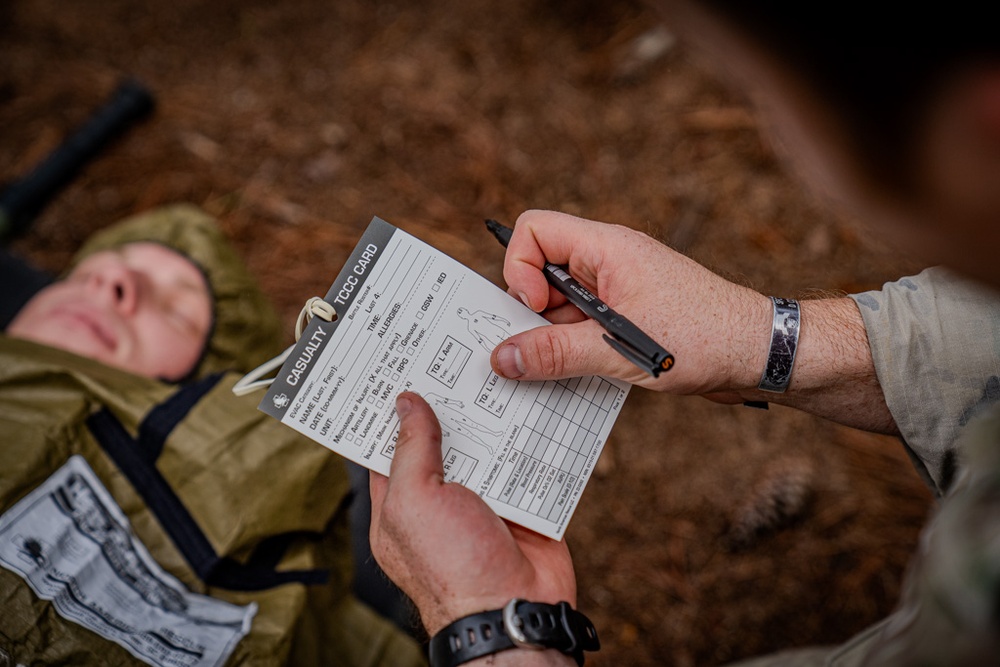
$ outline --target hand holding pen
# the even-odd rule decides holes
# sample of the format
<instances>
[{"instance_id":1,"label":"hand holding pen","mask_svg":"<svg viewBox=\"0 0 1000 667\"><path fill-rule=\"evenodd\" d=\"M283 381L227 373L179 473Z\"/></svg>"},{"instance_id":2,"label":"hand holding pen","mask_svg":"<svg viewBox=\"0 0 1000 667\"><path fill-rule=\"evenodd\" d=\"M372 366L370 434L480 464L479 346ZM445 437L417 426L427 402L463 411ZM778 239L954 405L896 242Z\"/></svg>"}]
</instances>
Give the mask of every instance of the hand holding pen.
<instances>
[{"instance_id":1,"label":"hand holding pen","mask_svg":"<svg viewBox=\"0 0 1000 667\"><path fill-rule=\"evenodd\" d=\"M602 337L611 347L639 368L655 378L673 366L674 357L632 322L612 309L568 273L564 268L546 261L542 268L548 282L585 315L600 324L607 332ZM514 230L494 220L486 220L486 226L504 247L508 247Z\"/></svg>"},{"instance_id":2,"label":"hand holding pen","mask_svg":"<svg viewBox=\"0 0 1000 667\"><path fill-rule=\"evenodd\" d=\"M492 358L493 370L506 377L529 380L604 375L654 389L681 394L707 394L729 391L739 381L756 386L767 349L766 335L770 320L769 300L750 289L729 282L645 234L628 228L546 211L530 211L519 217L505 256L504 277L511 293L555 324L514 335L495 349ZM610 325L603 326L575 305L546 278L546 264L561 267L592 295L609 305L652 342L649 355L635 361L610 348L603 335L617 342ZM652 363L663 364L667 356L654 357L655 348L677 359L669 372L652 373ZM744 351L760 347L759 360ZM639 351L645 348L629 335L625 336Z\"/></svg>"}]
</instances>

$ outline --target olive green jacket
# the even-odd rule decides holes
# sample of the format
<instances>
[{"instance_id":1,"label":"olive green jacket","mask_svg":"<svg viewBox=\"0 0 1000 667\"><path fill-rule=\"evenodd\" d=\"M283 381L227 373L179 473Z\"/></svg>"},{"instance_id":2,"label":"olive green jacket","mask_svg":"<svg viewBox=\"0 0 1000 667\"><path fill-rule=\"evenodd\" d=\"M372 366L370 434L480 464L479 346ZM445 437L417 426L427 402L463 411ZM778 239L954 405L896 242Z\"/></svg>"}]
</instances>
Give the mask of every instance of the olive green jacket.
<instances>
[{"instance_id":1,"label":"olive green jacket","mask_svg":"<svg viewBox=\"0 0 1000 667\"><path fill-rule=\"evenodd\" d=\"M176 385L140 377L55 349L0 335L0 665L285 665L418 665L425 662L416 644L350 595L351 563L347 514L350 490L344 460L255 409L259 396L235 397L230 388L242 374L281 350L281 329L273 310L210 216L183 203L146 212L100 232L77 254L76 262L91 253L135 241L156 241L185 254L203 270L214 297L213 327L203 355L186 384Z\"/></svg>"},{"instance_id":2,"label":"olive green jacket","mask_svg":"<svg viewBox=\"0 0 1000 667\"><path fill-rule=\"evenodd\" d=\"M422 663L417 646L349 595L351 568L346 515L349 487L342 460L255 409L256 397L237 398L229 390L237 375L213 376L185 388L135 376L65 352L0 336L0 541L6 542L8 564L0 554L0 655L17 664L141 664L124 646L62 616L53 601L40 597L10 563L54 580L59 562L47 552L61 547L29 536L30 521L15 521L10 509L53 476L71 457L80 456L123 514L132 539L186 590L249 609L255 606L246 635L238 639L223 665L405 665ZM77 606L87 607L86 587L73 580L63 593L84 598ZM131 614L127 608L109 616L118 623ZM114 550L114 541L104 536L102 548ZM191 521L176 523L174 515L186 513Z\"/></svg>"}]
</instances>

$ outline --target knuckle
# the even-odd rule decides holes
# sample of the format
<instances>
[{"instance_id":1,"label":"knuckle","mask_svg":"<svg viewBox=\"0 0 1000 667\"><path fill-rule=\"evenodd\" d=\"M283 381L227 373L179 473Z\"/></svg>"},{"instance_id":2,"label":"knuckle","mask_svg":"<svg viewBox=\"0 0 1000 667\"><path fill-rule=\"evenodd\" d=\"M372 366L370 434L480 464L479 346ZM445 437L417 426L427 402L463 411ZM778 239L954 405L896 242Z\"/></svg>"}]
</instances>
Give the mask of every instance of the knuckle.
<instances>
[{"instance_id":1,"label":"knuckle","mask_svg":"<svg viewBox=\"0 0 1000 667\"><path fill-rule=\"evenodd\" d=\"M413 437L414 426L413 425L412 419L408 419L401 422L397 438L396 447L398 448L401 443L404 447Z\"/></svg>"},{"instance_id":2,"label":"knuckle","mask_svg":"<svg viewBox=\"0 0 1000 667\"><path fill-rule=\"evenodd\" d=\"M547 377L561 376L566 369L569 356L567 342L563 336L549 329L554 329L548 326L539 338L536 348L536 355L537 367L542 374Z\"/></svg>"}]
</instances>

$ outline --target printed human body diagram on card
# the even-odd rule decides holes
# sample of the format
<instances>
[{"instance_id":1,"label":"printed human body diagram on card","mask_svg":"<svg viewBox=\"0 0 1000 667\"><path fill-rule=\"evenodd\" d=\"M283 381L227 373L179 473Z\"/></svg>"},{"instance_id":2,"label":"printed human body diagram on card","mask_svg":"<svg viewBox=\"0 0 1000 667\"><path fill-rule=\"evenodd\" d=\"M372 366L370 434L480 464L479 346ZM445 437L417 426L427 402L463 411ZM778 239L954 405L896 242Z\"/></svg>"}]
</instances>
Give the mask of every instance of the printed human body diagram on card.
<instances>
[{"instance_id":1,"label":"printed human body diagram on card","mask_svg":"<svg viewBox=\"0 0 1000 667\"><path fill-rule=\"evenodd\" d=\"M554 538L561 538L628 392L628 384L596 376L544 382L518 382L495 375L488 362L492 349L509 335L549 323L507 293L462 264L381 219L375 217L324 299L338 312L334 322L313 318L260 404L260 409L345 457L382 474L388 474L398 432L395 398L402 391L416 391L430 403L442 425L442 457L447 481L459 482L477 492L500 516Z\"/></svg>"}]
</instances>

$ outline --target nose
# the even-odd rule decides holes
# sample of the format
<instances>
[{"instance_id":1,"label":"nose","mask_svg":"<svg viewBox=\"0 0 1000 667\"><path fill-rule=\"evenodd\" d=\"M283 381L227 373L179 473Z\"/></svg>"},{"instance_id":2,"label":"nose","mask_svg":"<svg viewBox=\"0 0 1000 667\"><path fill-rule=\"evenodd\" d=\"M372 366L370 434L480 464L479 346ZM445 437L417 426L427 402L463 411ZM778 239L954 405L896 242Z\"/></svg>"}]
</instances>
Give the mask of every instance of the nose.
<instances>
[{"instance_id":1,"label":"nose","mask_svg":"<svg viewBox=\"0 0 1000 667\"><path fill-rule=\"evenodd\" d=\"M140 278L136 271L120 261L111 261L88 275L88 286L111 304L118 311L123 314L132 314L135 310L138 302L140 289Z\"/></svg>"}]
</instances>

